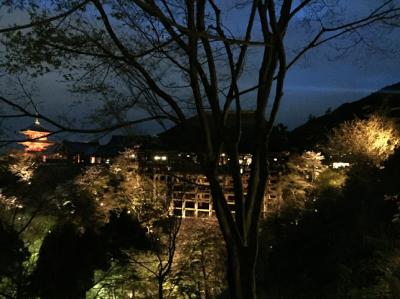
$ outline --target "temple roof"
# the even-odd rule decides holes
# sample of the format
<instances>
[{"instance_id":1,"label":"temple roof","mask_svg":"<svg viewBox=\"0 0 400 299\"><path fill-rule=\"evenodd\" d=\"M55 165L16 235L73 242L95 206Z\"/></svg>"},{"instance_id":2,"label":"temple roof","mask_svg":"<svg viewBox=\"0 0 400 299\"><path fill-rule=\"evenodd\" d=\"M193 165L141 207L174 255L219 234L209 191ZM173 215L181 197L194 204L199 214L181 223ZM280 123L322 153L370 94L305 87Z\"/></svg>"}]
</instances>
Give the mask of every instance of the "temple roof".
<instances>
[{"instance_id":1,"label":"temple roof","mask_svg":"<svg viewBox=\"0 0 400 299\"><path fill-rule=\"evenodd\" d=\"M46 132L51 133L52 131L43 127L40 123L38 119L36 119L34 123L26 128L25 128L19 131L21 132L30 131L42 132Z\"/></svg>"},{"instance_id":2,"label":"temple roof","mask_svg":"<svg viewBox=\"0 0 400 299\"><path fill-rule=\"evenodd\" d=\"M190 152L200 152L206 150L205 145L206 144L198 116L193 116L185 121L159 134L160 144L167 149ZM239 152L244 153L250 153L256 145L255 118L254 111L241 111L241 136L239 144ZM287 150L287 143L284 126L276 125L271 132L269 147L269 152L278 152ZM233 112L229 112L227 120L227 129L226 133L231 134L235 134L236 128L236 114ZM215 141L218 137L215 128L211 113L207 113L206 116L209 120L211 135Z\"/></svg>"},{"instance_id":3,"label":"temple roof","mask_svg":"<svg viewBox=\"0 0 400 299\"><path fill-rule=\"evenodd\" d=\"M198 116L193 116L185 121L159 134L161 144L170 149L192 152L196 152L205 150L205 142ZM241 126L242 135L239 147L239 152L250 152L255 143L255 134L254 130L255 120L253 111L242 111L241 116L242 128ZM235 131L236 119L236 114L229 112L227 122L228 131L233 132ZM207 113L206 115L209 120L212 138L218 138L214 125L211 113Z\"/></svg>"},{"instance_id":4,"label":"temple roof","mask_svg":"<svg viewBox=\"0 0 400 299\"><path fill-rule=\"evenodd\" d=\"M117 135L113 135L109 142L106 144L101 146L97 149L96 154L102 156L116 156L128 148L131 148L139 145L141 149L153 148L156 146L154 138L150 136L145 135L127 136Z\"/></svg>"},{"instance_id":5,"label":"temple roof","mask_svg":"<svg viewBox=\"0 0 400 299\"><path fill-rule=\"evenodd\" d=\"M94 155L99 147L99 143L97 142L76 142L64 140L62 143L61 147L62 151L71 155L79 154L88 155Z\"/></svg>"}]
</instances>

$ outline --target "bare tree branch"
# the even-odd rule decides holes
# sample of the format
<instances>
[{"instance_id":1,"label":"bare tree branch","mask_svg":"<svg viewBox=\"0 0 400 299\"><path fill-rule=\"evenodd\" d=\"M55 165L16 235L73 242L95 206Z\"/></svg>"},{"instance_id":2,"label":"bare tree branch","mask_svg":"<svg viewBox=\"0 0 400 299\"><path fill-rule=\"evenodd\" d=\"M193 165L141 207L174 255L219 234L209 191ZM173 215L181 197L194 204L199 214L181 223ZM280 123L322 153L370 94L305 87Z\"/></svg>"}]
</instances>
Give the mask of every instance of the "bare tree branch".
<instances>
[{"instance_id":1,"label":"bare tree branch","mask_svg":"<svg viewBox=\"0 0 400 299\"><path fill-rule=\"evenodd\" d=\"M33 113L29 111L20 105L13 102L1 96L0 95L0 100L9 106L21 112L28 117L37 118L43 120L59 129L56 133L64 132L85 133L96 133L109 132L121 128L128 126L135 125L141 123L155 120L160 119L169 119L168 117L161 115L154 116L138 119L104 127L91 129L84 129L76 128L65 126L54 120L42 114L38 113ZM0 141L1 142L14 142L12 141ZM13 141L16 142L21 142L19 141Z\"/></svg>"},{"instance_id":2,"label":"bare tree branch","mask_svg":"<svg viewBox=\"0 0 400 299\"><path fill-rule=\"evenodd\" d=\"M91 0L86 0L82 2L72 7L72 8L65 12L52 17L49 17L42 20L34 21L30 23L22 25L12 26L13 27L0 28L0 34L12 32L30 28L37 26L45 25L57 20L62 19L85 7L90 1Z\"/></svg>"}]
</instances>

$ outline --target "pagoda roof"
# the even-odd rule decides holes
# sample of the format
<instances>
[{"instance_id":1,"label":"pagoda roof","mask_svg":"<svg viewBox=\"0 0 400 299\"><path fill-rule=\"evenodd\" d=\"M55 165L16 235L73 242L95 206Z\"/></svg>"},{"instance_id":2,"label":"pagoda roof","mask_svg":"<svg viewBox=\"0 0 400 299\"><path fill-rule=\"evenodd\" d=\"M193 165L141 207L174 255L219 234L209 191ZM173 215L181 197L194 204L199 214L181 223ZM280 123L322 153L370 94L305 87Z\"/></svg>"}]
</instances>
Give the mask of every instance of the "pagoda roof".
<instances>
[{"instance_id":1,"label":"pagoda roof","mask_svg":"<svg viewBox=\"0 0 400 299\"><path fill-rule=\"evenodd\" d=\"M36 122L31 125L19 131L22 132L29 131L44 132L51 133L52 131L43 127L39 122Z\"/></svg>"}]
</instances>

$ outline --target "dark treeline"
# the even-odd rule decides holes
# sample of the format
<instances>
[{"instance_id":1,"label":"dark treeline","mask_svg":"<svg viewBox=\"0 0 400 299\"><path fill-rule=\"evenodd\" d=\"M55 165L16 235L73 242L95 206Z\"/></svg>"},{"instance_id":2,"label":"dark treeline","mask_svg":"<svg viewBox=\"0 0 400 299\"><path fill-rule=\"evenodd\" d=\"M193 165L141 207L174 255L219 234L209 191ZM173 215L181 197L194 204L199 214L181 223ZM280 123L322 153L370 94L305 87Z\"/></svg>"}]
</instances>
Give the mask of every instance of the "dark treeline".
<instances>
[{"instance_id":1,"label":"dark treeline","mask_svg":"<svg viewBox=\"0 0 400 299\"><path fill-rule=\"evenodd\" d=\"M400 191L400 151L398 151L380 168L367 164L360 164L353 167L347 174L348 178L342 189L330 186L316 190L312 196L315 199L308 204L307 210L297 215L288 210L266 221L263 225L261 254L258 266L259 276L259 286L269 286L261 291L266 298L399 298L400 294L399 232L397 195Z\"/></svg>"}]
</instances>

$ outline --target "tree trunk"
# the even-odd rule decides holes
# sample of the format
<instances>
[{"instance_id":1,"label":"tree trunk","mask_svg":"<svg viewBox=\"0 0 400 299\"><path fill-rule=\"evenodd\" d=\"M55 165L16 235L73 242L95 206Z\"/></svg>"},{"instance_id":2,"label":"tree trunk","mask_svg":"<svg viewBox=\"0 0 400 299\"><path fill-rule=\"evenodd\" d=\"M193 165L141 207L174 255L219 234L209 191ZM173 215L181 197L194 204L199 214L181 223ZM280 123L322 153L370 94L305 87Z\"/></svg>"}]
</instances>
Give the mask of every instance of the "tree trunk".
<instances>
[{"instance_id":1,"label":"tree trunk","mask_svg":"<svg viewBox=\"0 0 400 299\"><path fill-rule=\"evenodd\" d=\"M207 274L205 262L205 256L204 250L201 250L201 267L203 278L203 283L205 299L209 299L211 298L209 290L209 286Z\"/></svg>"},{"instance_id":2,"label":"tree trunk","mask_svg":"<svg viewBox=\"0 0 400 299\"><path fill-rule=\"evenodd\" d=\"M228 281L230 294L230 298L235 299L253 299L257 297L256 292L256 288L255 271L257 251L257 244L253 244L255 245L245 247L227 246L228 252Z\"/></svg>"},{"instance_id":3,"label":"tree trunk","mask_svg":"<svg viewBox=\"0 0 400 299\"><path fill-rule=\"evenodd\" d=\"M230 295L232 299L256 299L256 288L255 271L258 248L258 223L255 221L251 224L245 224L254 226L252 229L244 227L245 223L244 219L240 220L240 225L234 220L225 200L224 194L218 180L218 176L210 172L206 173L210 183L210 187L214 205L221 231L224 237L226 247L228 255L228 271L227 275ZM244 232L248 231L248 234L240 236L235 235L238 229ZM255 212L261 208L255 205L252 210ZM256 216L260 213L254 213ZM258 187L261 187L260 183Z\"/></svg>"},{"instance_id":4,"label":"tree trunk","mask_svg":"<svg viewBox=\"0 0 400 299\"><path fill-rule=\"evenodd\" d=\"M163 299L163 284L164 280L162 279L158 279L158 297L159 299Z\"/></svg>"}]
</instances>

